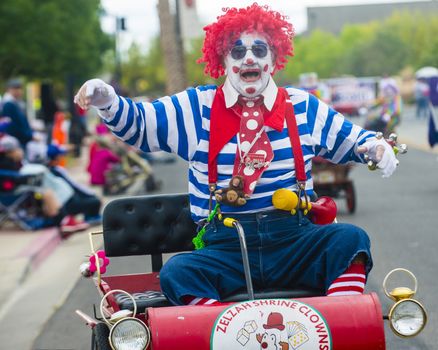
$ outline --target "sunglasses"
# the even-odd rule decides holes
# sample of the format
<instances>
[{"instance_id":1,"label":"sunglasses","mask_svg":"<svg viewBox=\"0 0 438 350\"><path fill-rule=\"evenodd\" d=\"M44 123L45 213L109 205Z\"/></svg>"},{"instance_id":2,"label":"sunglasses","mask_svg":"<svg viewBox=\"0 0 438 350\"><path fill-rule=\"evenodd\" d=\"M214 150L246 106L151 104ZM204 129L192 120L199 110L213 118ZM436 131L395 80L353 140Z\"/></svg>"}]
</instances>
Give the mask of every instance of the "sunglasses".
<instances>
[{"instance_id":1,"label":"sunglasses","mask_svg":"<svg viewBox=\"0 0 438 350\"><path fill-rule=\"evenodd\" d=\"M255 44L250 47L248 47L241 45L234 46L231 50L231 57L234 59L239 60L245 57L248 50L251 50L254 56L258 58L262 58L266 57L268 52L268 48L266 45L260 44Z\"/></svg>"}]
</instances>

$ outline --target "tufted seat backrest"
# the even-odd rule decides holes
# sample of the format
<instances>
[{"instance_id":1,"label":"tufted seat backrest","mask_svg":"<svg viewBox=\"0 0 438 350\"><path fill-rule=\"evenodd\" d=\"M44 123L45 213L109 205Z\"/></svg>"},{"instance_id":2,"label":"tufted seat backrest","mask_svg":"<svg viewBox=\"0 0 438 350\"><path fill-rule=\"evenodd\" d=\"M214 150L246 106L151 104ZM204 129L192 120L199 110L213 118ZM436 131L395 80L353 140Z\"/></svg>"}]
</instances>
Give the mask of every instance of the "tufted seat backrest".
<instances>
[{"instance_id":1,"label":"tufted seat backrest","mask_svg":"<svg viewBox=\"0 0 438 350\"><path fill-rule=\"evenodd\" d=\"M103 222L104 248L107 256L152 255L153 259L153 271L158 270L161 266L161 254L193 250L192 238L196 235L196 225L191 218L189 204L189 194L166 194L164 195L149 195L116 199L107 204L103 212Z\"/></svg>"}]
</instances>

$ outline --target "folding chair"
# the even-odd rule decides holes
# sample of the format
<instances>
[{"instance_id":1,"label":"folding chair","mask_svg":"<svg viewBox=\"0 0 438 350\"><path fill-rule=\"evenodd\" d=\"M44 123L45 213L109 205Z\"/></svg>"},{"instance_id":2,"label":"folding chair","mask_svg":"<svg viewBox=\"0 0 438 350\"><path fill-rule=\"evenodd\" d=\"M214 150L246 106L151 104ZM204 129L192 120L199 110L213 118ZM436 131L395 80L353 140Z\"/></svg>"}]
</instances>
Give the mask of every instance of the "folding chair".
<instances>
[{"instance_id":1,"label":"folding chair","mask_svg":"<svg viewBox=\"0 0 438 350\"><path fill-rule=\"evenodd\" d=\"M33 230L42 227L45 221L40 212L39 207L39 200L38 198L39 192L37 188L41 183L41 177L38 175L23 175L16 171L4 170L0 170L0 228L7 222L12 223L25 230Z\"/></svg>"}]
</instances>

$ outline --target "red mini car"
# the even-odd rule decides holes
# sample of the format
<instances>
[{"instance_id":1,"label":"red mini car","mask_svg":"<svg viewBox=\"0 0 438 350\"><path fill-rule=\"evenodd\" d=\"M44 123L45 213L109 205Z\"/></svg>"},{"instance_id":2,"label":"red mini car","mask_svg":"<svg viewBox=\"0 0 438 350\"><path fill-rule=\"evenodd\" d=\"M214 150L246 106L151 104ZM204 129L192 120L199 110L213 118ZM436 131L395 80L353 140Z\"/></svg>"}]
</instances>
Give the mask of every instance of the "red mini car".
<instances>
[{"instance_id":1,"label":"red mini car","mask_svg":"<svg viewBox=\"0 0 438 350\"><path fill-rule=\"evenodd\" d=\"M353 296L325 297L319 290L253 290L246 255L245 235L239 223L232 219L224 222L225 225L234 226L241 242L243 262L246 274L247 292L231 297L218 306L172 306L160 291L159 272L162 265L162 254L193 250L192 241L196 227L190 216L188 194L146 196L117 199L109 203L104 209L103 230L105 256L94 248L93 237L96 233L89 233L92 251L91 262L81 266L82 273L90 278L95 271L94 281L102 297L99 315L90 316L78 310L77 312L92 329L91 349L115 349L192 350L223 349L340 350L364 350L385 349L384 320L388 320L394 333L402 337L411 337L421 332L427 321L426 313L422 305L413 298L417 288L417 280L409 271L400 269L411 276L415 285L414 289L404 287L386 291L386 277L384 283L385 293L396 302L387 315L383 315L380 302L376 293ZM111 276L102 276L109 256L151 255L153 273Z\"/></svg>"}]
</instances>

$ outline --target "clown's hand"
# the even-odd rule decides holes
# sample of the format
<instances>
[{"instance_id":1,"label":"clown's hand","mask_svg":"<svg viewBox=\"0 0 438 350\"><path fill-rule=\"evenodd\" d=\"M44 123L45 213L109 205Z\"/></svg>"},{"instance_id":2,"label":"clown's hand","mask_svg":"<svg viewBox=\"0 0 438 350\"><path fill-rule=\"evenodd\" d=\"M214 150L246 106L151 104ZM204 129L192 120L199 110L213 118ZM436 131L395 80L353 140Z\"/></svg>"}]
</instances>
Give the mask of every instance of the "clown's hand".
<instances>
[{"instance_id":1,"label":"clown's hand","mask_svg":"<svg viewBox=\"0 0 438 350\"><path fill-rule=\"evenodd\" d=\"M92 79L85 82L79 90L74 98L74 102L79 105L83 109L88 110L91 105L99 109L108 109L113 103L117 97L114 88L110 85L99 79Z\"/></svg>"},{"instance_id":2,"label":"clown's hand","mask_svg":"<svg viewBox=\"0 0 438 350\"><path fill-rule=\"evenodd\" d=\"M381 138L369 138L363 145L358 147L357 152L366 154L366 159L370 160L375 163L378 168L382 170L382 177L386 178L391 176L394 172L399 162L396 157L394 151L392 147L385 139Z\"/></svg>"}]
</instances>

